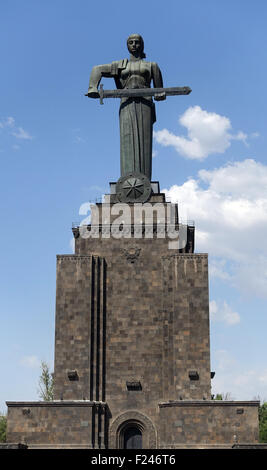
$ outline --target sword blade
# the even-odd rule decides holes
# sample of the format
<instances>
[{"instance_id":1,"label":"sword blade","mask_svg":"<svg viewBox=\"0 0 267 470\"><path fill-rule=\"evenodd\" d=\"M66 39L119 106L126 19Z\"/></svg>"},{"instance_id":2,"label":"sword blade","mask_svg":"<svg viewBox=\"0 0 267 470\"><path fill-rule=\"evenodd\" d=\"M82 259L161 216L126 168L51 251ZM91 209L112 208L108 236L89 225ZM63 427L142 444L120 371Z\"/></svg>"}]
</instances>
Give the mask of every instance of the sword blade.
<instances>
[{"instance_id":1,"label":"sword blade","mask_svg":"<svg viewBox=\"0 0 267 470\"><path fill-rule=\"evenodd\" d=\"M188 95L191 91L190 87L171 87L167 88L155 88L133 89L129 89L107 90L103 90L103 98L112 98L133 97L149 97L164 93L168 96L181 95Z\"/></svg>"},{"instance_id":2,"label":"sword blade","mask_svg":"<svg viewBox=\"0 0 267 470\"><path fill-rule=\"evenodd\" d=\"M170 88L126 88L122 90L103 90L103 98L130 98L146 96L154 96L158 94L165 93L166 96L183 95L188 95L192 90L188 87L172 87Z\"/></svg>"}]
</instances>

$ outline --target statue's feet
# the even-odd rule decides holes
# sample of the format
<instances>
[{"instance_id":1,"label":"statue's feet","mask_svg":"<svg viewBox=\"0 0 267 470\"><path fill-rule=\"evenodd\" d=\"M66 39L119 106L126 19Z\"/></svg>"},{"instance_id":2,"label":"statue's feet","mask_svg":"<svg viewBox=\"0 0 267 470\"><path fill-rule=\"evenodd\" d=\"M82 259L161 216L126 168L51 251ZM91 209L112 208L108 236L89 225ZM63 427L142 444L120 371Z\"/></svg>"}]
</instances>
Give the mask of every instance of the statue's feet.
<instances>
[{"instance_id":1,"label":"statue's feet","mask_svg":"<svg viewBox=\"0 0 267 470\"><path fill-rule=\"evenodd\" d=\"M88 92L86 95L90 98L99 98L99 93L97 88L95 87L89 87Z\"/></svg>"}]
</instances>

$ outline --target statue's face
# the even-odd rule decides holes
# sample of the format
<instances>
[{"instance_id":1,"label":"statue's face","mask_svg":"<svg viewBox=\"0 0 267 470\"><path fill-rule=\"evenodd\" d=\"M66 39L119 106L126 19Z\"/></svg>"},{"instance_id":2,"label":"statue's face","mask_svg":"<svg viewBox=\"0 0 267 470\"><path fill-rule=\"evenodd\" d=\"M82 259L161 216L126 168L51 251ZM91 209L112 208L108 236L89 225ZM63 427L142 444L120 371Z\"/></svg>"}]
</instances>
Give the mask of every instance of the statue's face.
<instances>
[{"instance_id":1,"label":"statue's face","mask_svg":"<svg viewBox=\"0 0 267 470\"><path fill-rule=\"evenodd\" d=\"M138 36L130 36L128 39L127 44L129 52L134 55L140 55L142 51L142 41L140 37Z\"/></svg>"}]
</instances>

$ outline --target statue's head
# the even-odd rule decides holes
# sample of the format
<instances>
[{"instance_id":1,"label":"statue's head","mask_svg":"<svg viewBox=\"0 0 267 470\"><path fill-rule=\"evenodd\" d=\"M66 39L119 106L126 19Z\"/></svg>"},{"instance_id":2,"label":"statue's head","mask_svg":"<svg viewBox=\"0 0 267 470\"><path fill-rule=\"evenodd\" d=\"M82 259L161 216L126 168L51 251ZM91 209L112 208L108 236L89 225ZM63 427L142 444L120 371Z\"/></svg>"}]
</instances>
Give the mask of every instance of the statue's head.
<instances>
[{"instance_id":1,"label":"statue's head","mask_svg":"<svg viewBox=\"0 0 267 470\"><path fill-rule=\"evenodd\" d=\"M129 53L137 57L145 58L146 56L144 52L144 42L142 36L138 34L133 34L129 36L127 40L127 46Z\"/></svg>"}]
</instances>

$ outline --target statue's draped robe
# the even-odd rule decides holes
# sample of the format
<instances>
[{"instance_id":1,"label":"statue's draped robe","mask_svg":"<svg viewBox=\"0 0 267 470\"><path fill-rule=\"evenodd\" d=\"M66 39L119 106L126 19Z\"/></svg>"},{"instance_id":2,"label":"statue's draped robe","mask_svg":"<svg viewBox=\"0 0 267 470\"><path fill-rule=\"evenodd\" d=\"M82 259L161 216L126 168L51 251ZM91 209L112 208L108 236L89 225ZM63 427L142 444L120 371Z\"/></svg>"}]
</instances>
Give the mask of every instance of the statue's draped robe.
<instances>
[{"instance_id":1,"label":"statue's draped robe","mask_svg":"<svg viewBox=\"0 0 267 470\"><path fill-rule=\"evenodd\" d=\"M153 124L156 120L155 107L152 98L122 98L119 112L120 120L120 149L121 177L133 171L143 173L151 180L152 160L152 148ZM155 87L159 88L163 87L162 79L160 70L156 63L149 62L142 60L125 60L112 62L111 67L111 76L114 77L117 88L122 89L126 88L130 89L135 88L149 88L152 79Z\"/></svg>"}]
</instances>

